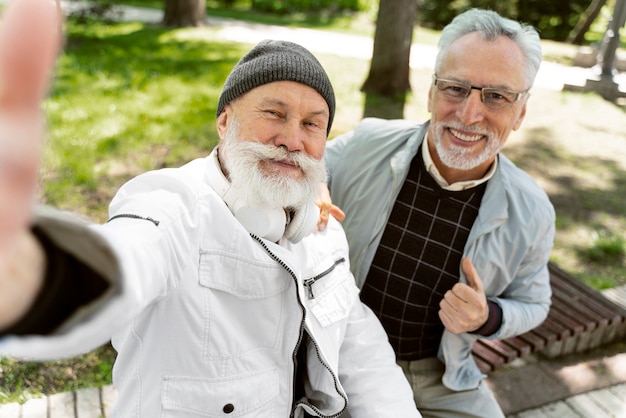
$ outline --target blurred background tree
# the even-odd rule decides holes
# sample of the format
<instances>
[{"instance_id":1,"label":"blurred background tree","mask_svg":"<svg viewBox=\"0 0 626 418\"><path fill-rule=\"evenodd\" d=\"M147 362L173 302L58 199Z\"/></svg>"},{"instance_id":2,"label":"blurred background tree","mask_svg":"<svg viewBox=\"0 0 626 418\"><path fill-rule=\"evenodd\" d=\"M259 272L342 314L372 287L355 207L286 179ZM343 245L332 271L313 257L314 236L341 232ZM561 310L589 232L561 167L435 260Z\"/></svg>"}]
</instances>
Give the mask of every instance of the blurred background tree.
<instances>
[{"instance_id":1,"label":"blurred background tree","mask_svg":"<svg viewBox=\"0 0 626 418\"><path fill-rule=\"evenodd\" d=\"M380 0L373 46L373 51L369 73L361 89L365 94L364 117L379 117L389 119L399 119L403 117L406 96L411 90L409 77L410 67L409 62L417 8L417 0Z\"/></svg>"},{"instance_id":2,"label":"blurred background tree","mask_svg":"<svg viewBox=\"0 0 626 418\"><path fill-rule=\"evenodd\" d=\"M176 27L183 27L204 26L206 19L206 0L165 0L163 23L165 26Z\"/></svg>"},{"instance_id":3,"label":"blurred background tree","mask_svg":"<svg viewBox=\"0 0 626 418\"><path fill-rule=\"evenodd\" d=\"M417 0L419 12L416 24L421 26L436 29L440 29L452 20L454 16L472 7L492 9L504 16L530 24L537 28L543 39L558 41L566 41L580 20L584 20L588 13L588 9L594 0L513 0L504 2L497 0Z\"/></svg>"}]
</instances>

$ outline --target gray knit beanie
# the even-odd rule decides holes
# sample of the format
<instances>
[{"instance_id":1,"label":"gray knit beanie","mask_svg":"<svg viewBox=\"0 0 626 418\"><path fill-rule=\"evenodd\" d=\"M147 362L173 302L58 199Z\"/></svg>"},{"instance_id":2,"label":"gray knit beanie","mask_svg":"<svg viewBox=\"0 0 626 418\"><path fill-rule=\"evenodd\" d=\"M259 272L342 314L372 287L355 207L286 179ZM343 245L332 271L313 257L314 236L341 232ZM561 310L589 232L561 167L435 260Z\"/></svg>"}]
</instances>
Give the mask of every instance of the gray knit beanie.
<instances>
[{"instance_id":1,"label":"gray knit beanie","mask_svg":"<svg viewBox=\"0 0 626 418\"><path fill-rule=\"evenodd\" d=\"M261 85L277 81L293 81L301 83L315 89L327 102L329 109L329 121L327 135L330 131L335 111L335 98L333 88L327 74L319 62L308 50L297 44L291 42L279 40L264 40L259 43L244 56L235 66L225 81L218 103L216 115L219 116L228 102Z\"/></svg>"}]
</instances>

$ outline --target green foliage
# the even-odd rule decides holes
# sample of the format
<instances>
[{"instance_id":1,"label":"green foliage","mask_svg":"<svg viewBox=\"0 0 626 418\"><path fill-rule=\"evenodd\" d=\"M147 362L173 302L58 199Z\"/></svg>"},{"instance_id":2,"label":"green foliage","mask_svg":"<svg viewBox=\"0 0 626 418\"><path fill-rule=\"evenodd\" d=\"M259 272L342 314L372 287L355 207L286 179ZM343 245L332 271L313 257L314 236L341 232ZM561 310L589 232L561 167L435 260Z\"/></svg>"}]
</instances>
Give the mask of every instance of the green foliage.
<instances>
[{"instance_id":1,"label":"green foliage","mask_svg":"<svg viewBox=\"0 0 626 418\"><path fill-rule=\"evenodd\" d=\"M418 24L423 26L440 29L452 20L454 16L470 8L482 8L494 10L507 17L522 21L536 27L540 33L542 39L561 41L565 40L578 21L583 15L591 0L556 0L552 1L538 0L520 0L508 2L493 0L419 0Z\"/></svg>"},{"instance_id":2,"label":"green foliage","mask_svg":"<svg viewBox=\"0 0 626 418\"><path fill-rule=\"evenodd\" d=\"M554 1L532 0L519 0L517 14L513 16L537 28L542 38L559 41L564 41L578 22L591 2L590 0L564 0Z\"/></svg>"},{"instance_id":3,"label":"green foliage","mask_svg":"<svg viewBox=\"0 0 626 418\"><path fill-rule=\"evenodd\" d=\"M318 12L323 10L327 10L336 12L348 10L351 11L361 11L361 5L359 0L251 0L251 9L259 11L273 13L284 14L302 12Z\"/></svg>"}]
</instances>

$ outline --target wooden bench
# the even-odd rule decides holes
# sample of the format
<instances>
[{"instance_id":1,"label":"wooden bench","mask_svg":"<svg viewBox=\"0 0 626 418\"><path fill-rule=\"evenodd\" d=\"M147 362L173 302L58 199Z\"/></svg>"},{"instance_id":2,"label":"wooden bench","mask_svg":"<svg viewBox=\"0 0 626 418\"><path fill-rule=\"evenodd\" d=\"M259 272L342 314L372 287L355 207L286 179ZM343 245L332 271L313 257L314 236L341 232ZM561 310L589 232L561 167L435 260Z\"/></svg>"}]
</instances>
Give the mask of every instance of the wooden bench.
<instances>
[{"instance_id":1,"label":"wooden bench","mask_svg":"<svg viewBox=\"0 0 626 418\"><path fill-rule=\"evenodd\" d=\"M478 366L485 374L505 364L532 353L536 353L549 358L553 358L575 353L580 353L596 347L623 339L626 335L626 310L555 265L550 263L549 267L552 290L552 304L547 319L538 327L522 335L504 340L478 340L473 347L472 353Z\"/></svg>"}]
</instances>

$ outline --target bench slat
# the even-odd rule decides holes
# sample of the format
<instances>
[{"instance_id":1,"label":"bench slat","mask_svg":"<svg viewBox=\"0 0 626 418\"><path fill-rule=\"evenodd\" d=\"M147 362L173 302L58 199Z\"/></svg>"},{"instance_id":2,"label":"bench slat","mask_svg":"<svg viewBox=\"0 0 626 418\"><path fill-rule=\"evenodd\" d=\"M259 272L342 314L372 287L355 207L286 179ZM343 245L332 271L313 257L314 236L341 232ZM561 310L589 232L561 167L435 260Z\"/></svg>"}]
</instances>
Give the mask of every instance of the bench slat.
<instances>
[{"instance_id":1,"label":"bench slat","mask_svg":"<svg viewBox=\"0 0 626 418\"><path fill-rule=\"evenodd\" d=\"M480 370L486 373L514 360L532 353L539 353L548 357L556 357L574 353L579 353L603 344L614 342L619 338L626 336L626 310L555 265L550 263L549 268L552 291L552 304L546 320L539 326L534 329L516 337L502 340L487 340L479 339L474 345L472 352Z\"/></svg>"}]
</instances>

